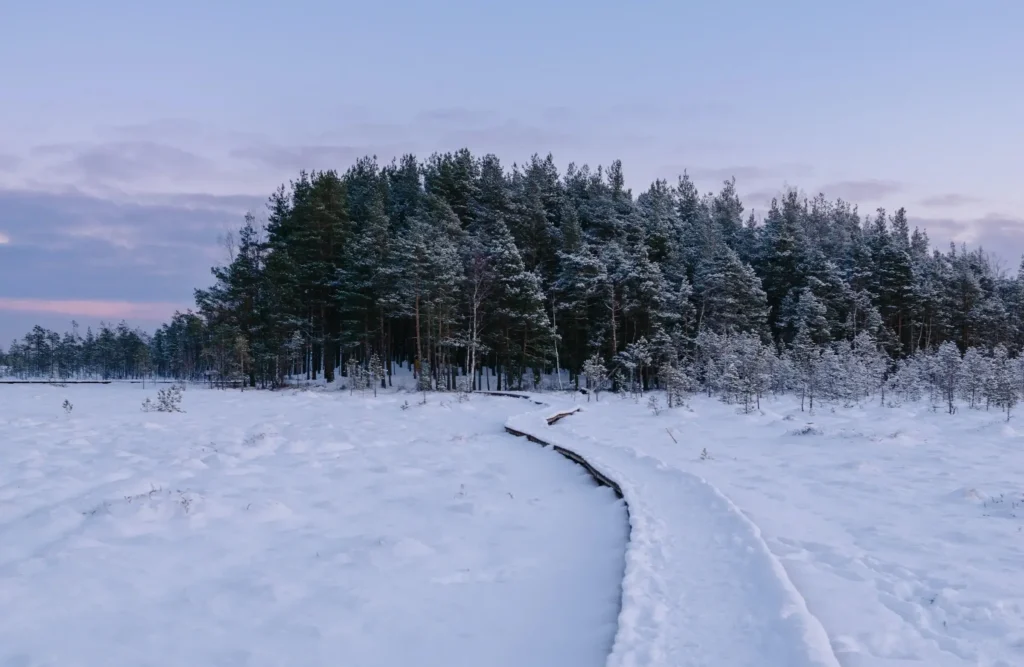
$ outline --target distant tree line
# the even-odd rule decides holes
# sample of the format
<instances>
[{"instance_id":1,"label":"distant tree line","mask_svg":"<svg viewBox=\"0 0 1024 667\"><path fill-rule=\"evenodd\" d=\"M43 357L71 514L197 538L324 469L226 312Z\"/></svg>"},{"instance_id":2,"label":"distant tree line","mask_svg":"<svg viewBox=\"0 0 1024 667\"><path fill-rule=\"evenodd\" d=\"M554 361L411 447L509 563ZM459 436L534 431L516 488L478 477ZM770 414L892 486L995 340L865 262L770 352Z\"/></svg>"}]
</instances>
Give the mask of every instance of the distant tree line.
<instances>
[{"instance_id":1,"label":"distant tree line","mask_svg":"<svg viewBox=\"0 0 1024 667\"><path fill-rule=\"evenodd\" d=\"M10 349L2 361L16 372L53 375L91 373L118 378L144 372L191 380L212 372L257 386L278 386L295 377L333 381L337 372L381 361L384 385L399 366L412 368L423 388L531 389L542 375L561 370L570 385L586 385L585 365L601 363L611 387L664 388L677 372L706 387L740 370L714 366L712 349L751 345L796 367L845 349L872 354L880 382L895 375L904 361L944 349L1015 359L1024 345L1024 274L1009 275L981 249L931 249L925 230L910 229L905 209L862 214L853 204L789 192L774 200L761 220L745 210L732 179L714 193L702 194L685 173L674 185L660 179L636 197L626 186L620 161L598 169L571 165L561 175L550 156L505 169L496 157L462 150L420 160L410 155L381 167L373 157L359 160L345 172L304 172L270 196L265 225L249 214L231 246L230 262L212 269L213 285L195 291L196 312L179 313L153 335L104 329L95 337L61 337L38 328Z\"/></svg>"},{"instance_id":2,"label":"distant tree line","mask_svg":"<svg viewBox=\"0 0 1024 667\"><path fill-rule=\"evenodd\" d=\"M21 378L88 379L137 379L153 374L153 348L151 335L137 329L130 329L124 321L114 327L104 322L96 333L90 328L82 335L76 322L72 322L72 329L62 335L39 326L35 327L20 340L13 341L6 353L0 350L0 364L6 375Z\"/></svg>"}]
</instances>

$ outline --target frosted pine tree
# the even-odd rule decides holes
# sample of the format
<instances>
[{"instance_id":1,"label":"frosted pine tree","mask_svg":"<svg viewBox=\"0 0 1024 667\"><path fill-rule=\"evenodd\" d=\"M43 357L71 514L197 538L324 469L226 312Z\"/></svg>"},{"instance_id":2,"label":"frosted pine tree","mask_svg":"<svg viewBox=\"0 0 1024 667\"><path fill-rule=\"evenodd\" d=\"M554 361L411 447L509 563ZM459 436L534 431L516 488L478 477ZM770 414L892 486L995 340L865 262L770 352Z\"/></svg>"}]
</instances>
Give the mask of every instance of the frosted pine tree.
<instances>
[{"instance_id":1,"label":"frosted pine tree","mask_svg":"<svg viewBox=\"0 0 1024 667\"><path fill-rule=\"evenodd\" d=\"M666 393L667 403L670 409L684 404L694 386L692 379L687 373L685 369L677 365L663 364L658 371L659 380Z\"/></svg>"},{"instance_id":2,"label":"frosted pine tree","mask_svg":"<svg viewBox=\"0 0 1024 667\"><path fill-rule=\"evenodd\" d=\"M774 354L771 348L763 343L757 335L749 332L730 338L726 354L728 362L733 366L736 376L732 391L743 403L744 411L750 413L755 407L760 408L760 398L770 385Z\"/></svg>"},{"instance_id":3,"label":"frosted pine tree","mask_svg":"<svg viewBox=\"0 0 1024 667\"><path fill-rule=\"evenodd\" d=\"M989 376L992 371L992 363L990 359L985 357L978 348L972 347L964 354L962 362L962 380L959 387L960 397L968 402L969 408L973 409L980 408L983 395L987 395L985 390L989 380Z\"/></svg>"},{"instance_id":4,"label":"frosted pine tree","mask_svg":"<svg viewBox=\"0 0 1024 667\"><path fill-rule=\"evenodd\" d=\"M722 400L730 404L742 394L741 381L736 365L735 358L731 356L727 356L722 362L724 369L721 376L720 385L722 389Z\"/></svg>"},{"instance_id":5,"label":"frosted pine tree","mask_svg":"<svg viewBox=\"0 0 1024 667\"><path fill-rule=\"evenodd\" d=\"M904 359L896 363L895 369L888 375L886 382L886 394L889 400L885 404L891 407L899 405L904 401L918 401L923 397L925 388L930 387L930 360L928 356L920 352L912 356Z\"/></svg>"},{"instance_id":6,"label":"frosted pine tree","mask_svg":"<svg viewBox=\"0 0 1024 667\"><path fill-rule=\"evenodd\" d=\"M300 369L305 345L304 337L301 331L295 330L285 345L289 366L287 375L291 375L295 373Z\"/></svg>"},{"instance_id":7,"label":"frosted pine tree","mask_svg":"<svg viewBox=\"0 0 1024 667\"><path fill-rule=\"evenodd\" d=\"M1020 395L1024 396L1024 353L1019 353L1015 361L1015 367L1019 393Z\"/></svg>"},{"instance_id":8,"label":"frosted pine tree","mask_svg":"<svg viewBox=\"0 0 1024 667\"><path fill-rule=\"evenodd\" d=\"M767 322L768 310L765 293L761 285L761 281L750 266L742 262L737 254L729 248L722 248L719 252L699 265L694 279L693 292L697 308L696 318L698 331L706 329L719 333L762 330Z\"/></svg>"},{"instance_id":9,"label":"frosted pine tree","mask_svg":"<svg viewBox=\"0 0 1024 667\"><path fill-rule=\"evenodd\" d=\"M640 339L627 345L625 350L618 355L618 363L628 372L630 391L635 394L643 395L643 372L652 360L650 347L646 339L642 337Z\"/></svg>"},{"instance_id":10,"label":"frosted pine tree","mask_svg":"<svg viewBox=\"0 0 1024 667\"><path fill-rule=\"evenodd\" d=\"M368 383L373 389L374 395L376 398L378 386L383 387L385 372L383 364L380 358L377 354L371 355L366 371Z\"/></svg>"},{"instance_id":11,"label":"frosted pine tree","mask_svg":"<svg viewBox=\"0 0 1024 667\"><path fill-rule=\"evenodd\" d=\"M696 368L698 375L703 381L705 389L709 397L720 387L721 374L724 369L722 364L727 346L728 339L724 336L715 333L709 330L702 330L695 340L697 352Z\"/></svg>"},{"instance_id":12,"label":"frosted pine tree","mask_svg":"<svg viewBox=\"0 0 1024 667\"><path fill-rule=\"evenodd\" d=\"M881 392L881 400L884 405L887 374L892 360L880 349L878 343L871 334L866 331L862 331L855 336L852 346L852 351L858 362L857 392L860 398L867 398L877 391Z\"/></svg>"},{"instance_id":13,"label":"frosted pine tree","mask_svg":"<svg viewBox=\"0 0 1024 667\"><path fill-rule=\"evenodd\" d=\"M990 370L984 388L984 392L992 404L1005 409L1007 421L1010 419L1011 411L1019 400L1020 396L1017 383L1015 361L1009 358L1006 348L1002 345L995 347L991 361Z\"/></svg>"},{"instance_id":14,"label":"frosted pine tree","mask_svg":"<svg viewBox=\"0 0 1024 667\"><path fill-rule=\"evenodd\" d=\"M828 387L826 393L849 407L856 403L864 394L863 388L865 371L851 344L847 341L841 341L823 355L823 373Z\"/></svg>"},{"instance_id":15,"label":"frosted pine tree","mask_svg":"<svg viewBox=\"0 0 1024 667\"><path fill-rule=\"evenodd\" d=\"M599 354L595 353L584 364L583 371L587 378L588 396L588 403L590 394L593 393L596 402L598 401L600 392L605 388L609 378L607 369Z\"/></svg>"},{"instance_id":16,"label":"frosted pine tree","mask_svg":"<svg viewBox=\"0 0 1024 667\"><path fill-rule=\"evenodd\" d=\"M955 400L962 382L963 361L959 351L953 342L947 341L940 346L938 350L930 359L930 374L932 383L938 395L945 402L949 414L954 414L956 410Z\"/></svg>"},{"instance_id":17,"label":"frosted pine tree","mask_svg":"<svg viewBox=\"0 0 1024 667\"><path fill-rule=\"evenodd\" d=\"M416 379L416 386L417 390L424 393L423 401L426 402L426 392L433 390L431 367L429 361L423 361L420 366L419 374Z\"/></svg>"},{"instance_id":18,"label":"frosted pine tree","mask_svg":"<svg viewBox=\"0 0 1024 667\"><path fill-rule=\"evenodd\" d=\"M791 291L784 300L781 309L783 314L781 319L785 324L790 337L795 337L802 327L807 331L813 343L820 345L828 341L830 336L829 323L827 317L827 309L807 287Z\"/></svg>"},{"instance_id":19,"label":"frosted pine tree","mask_svg":"<svg viewBox=\"0 0 1024 667\"><path fill-rule=\"evenodd\" d=\"M806 327L801 327L786 353L794 373L794 378L801 395L801 408L803 412L805 400L809 402L808 408L813 412L814 399L820 389L821 355L821 348L815 345Z\"/></svg>"},{"instance_id":20,"label":"frosted pine tree","mask_svg":"<svg viewBox=\"0 0 1024 667\"><path fill-rule=\"evenodd\" d=\"M361 390L365 388L365 380L362 367L355 358L349 358L345 365L350 395L356 390Z\"/></svg>"}]
</instances>

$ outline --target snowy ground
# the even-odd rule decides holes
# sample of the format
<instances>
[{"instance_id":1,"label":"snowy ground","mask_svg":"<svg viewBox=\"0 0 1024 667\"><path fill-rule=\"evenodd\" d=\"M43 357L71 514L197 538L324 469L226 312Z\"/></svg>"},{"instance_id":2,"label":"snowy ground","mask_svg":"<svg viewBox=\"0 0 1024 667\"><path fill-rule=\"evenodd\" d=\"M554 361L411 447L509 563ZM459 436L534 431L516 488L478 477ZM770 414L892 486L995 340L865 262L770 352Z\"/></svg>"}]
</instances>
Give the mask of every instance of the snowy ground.
<instances>
[{"instance_id":1,"label":"snowy ground","mask_svg":"<svg viewBox=\"0 0 1024 667\"><path fill-rule=\"evenodd\" d=\"M141 413L137 406L156 389L115 385L78 387L22 386L0 388L0 665L407 665L564 665L766 667L1020 666L1024 655L1024 418L964 409L953 417L918 405L899 408L820 406L812 416L791 399L766 401L755 415L701 396L683 408L654 414L641 402L605 395L599 404L550 392L536 396L550 406L478 395L465 405L438 393L420 407L418 395L350 396L345 392L225 392L195 388L185 392L184 414ZM501 433L505 422L582 454L621 484L629 505L629 548L624 504L554 453ZM575 404L584 410L548 427L543 417ZM66 397L75 405L69 416L59 406Z\"/></svg>"},{"instance_id":2,"label":"snowy ground","mask_svg":"<svg viewBox=\"0 0 1024 667\"><path fill-rule=\"evenodd\" d=\"M566 446L578 447L636 485L633 494L647 502L670 502L657 479L676 475L681 488L703 479L730 499L759 529L769 550L826 631L835 655L843 667L946 666L1019 667L1024 659L1024 412L1006 423L1001 413L962 409L953 417L920 405L898 408L821 406L811 416L790 399L763 402L761 414L746 415L714 399L694 398L690 407L652 414L645 403L604 395L599 404L576 398L585 410L550 427L534 426ZM698 587L684 588L697 577L720 574L721 561L702 563L695 561L668 563L691 577L661 580L677 587L675 594L695 593L708 603L714 600ZM728 523L706 490L696 495L680 495L674 511L680 515L716 512L724 535L741 533L739 523ZM737 604L745 593L769 615L776 606L753 591L716 591L724 605ZM737 561L718 545L661 542L694 558L709 548ZM645 545L632 545L627 561L626 609L630 607L630 573ZM738 547L754 549L757 542L746 535L736 538ZM659 518L664 523L680 520L669 512ZM648 599L632 606L639 610L652 607ZM760 578L768 591L775 590L768 578ZM758 664L801 664L766 660Z\"/></svg>"},{"instance_id":3,"label":"snowy ground","mask_svg":"<svg viewBox=\"0 0 1024 667\"><path fill-rule=\"evenodd\" d=\"M476 397L464 405L439 394L421 407L415 394L362 399L340 392L242 393L190 388L184 393L184 414L142 413L138 406L155 388L111 386L0 386L0 665L105 665L357 665L365 667L418 664L566 666L603 664L616 631L627 529L624 504L556 454L502 433L505 417L528 404L511 399ZM70 416L60 406L66 398L74 405Z\"/></svg>"}]
</instances>

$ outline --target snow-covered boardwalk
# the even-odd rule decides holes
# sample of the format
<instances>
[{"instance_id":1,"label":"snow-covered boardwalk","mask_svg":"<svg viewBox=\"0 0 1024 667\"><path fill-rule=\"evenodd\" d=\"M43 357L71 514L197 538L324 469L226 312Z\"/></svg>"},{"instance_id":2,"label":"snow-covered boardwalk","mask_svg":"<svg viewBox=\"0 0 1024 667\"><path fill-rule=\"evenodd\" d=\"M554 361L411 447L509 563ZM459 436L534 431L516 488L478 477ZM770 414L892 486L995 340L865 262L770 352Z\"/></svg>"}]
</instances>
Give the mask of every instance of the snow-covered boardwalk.
<instances>
[{"instance_id":1,"label":"snow-covered boardwalk","mask_svg":"<svg viewBox=\"0 0 1024 667\"><path fill-rule=\"evenodd\" d=\"M534 404L506 422L508 428L576 453L619 485L629 508L631 526L618 631L608 663L609 667L652 667L675 665L703 665L719 667L839 667L825 632L762 539L759 530L729 500L701 478L627 450L607 447L592 439L569 435L565 430L548 424L548 417L567 408L553 401L541 410Z\"/></svg>"}]
</instances>

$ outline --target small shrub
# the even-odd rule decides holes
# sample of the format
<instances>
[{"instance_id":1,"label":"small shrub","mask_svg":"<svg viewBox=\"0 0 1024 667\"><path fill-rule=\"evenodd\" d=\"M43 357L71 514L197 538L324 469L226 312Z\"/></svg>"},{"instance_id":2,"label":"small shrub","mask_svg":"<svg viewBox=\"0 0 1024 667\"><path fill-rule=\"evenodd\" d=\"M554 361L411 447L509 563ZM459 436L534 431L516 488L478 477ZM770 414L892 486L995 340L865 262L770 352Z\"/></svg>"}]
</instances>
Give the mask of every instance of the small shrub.
<instances>
[{"instance_id":1,"label":"small shrub","mask_svg":"<svg viewBox=\"0 0 1024 667\"><path fill-rule=\"evenodd\" d=\"M378 387L384 388L385 370L383 363L377 354L373 354L370 358L367 368L367 379L368 385L372 387L375 396L376 396Z\"/></svg>"},{"instance_id":2,"label":"small shrub","mask_svg":"<svg viewBox=\"0 0 1024 667\"><path fill-rule=\"evenodd\" d=\"M472 390L472 378L465 376L459 376L456 380L457 399L459 403L463 403L469 401L470 397L469 395Z\"/></svg>"},{"instance_id":3,"label":"small shrub","mask_svg":"<svg viewBox=\"0 0 1024 667\"><path fill-rule=\"evenodd\" d=\"M184 412L180 406L182 395L183 387L178 385L173 385L169 388L159 390L156 403L152 402L148 397L142 404L142 410L145 412Z\"/></svg>"},{"instance_id":4,"label":"small shrub","mask_svg":"<svg viewBox=\"0 0 1024 667\"><path fill-rule=\"evenodd\" d=\"M67 415L70 415L73 409L73 404L69 400L65 399L62 405L62 407Z\"/></svg>"},{"instance_id":5,"label":"small shrub","mask_svg":"<svg viewBox=\"0 0 1024 667\"><path fill-rule=\"evenodd\" d=\"M648 409L656 416L660 414L662 408L659 400L656 395L651 395L648 400L647 405Z\"/></svg>"},{"instance_id":6,"label":"small shrub","mask_svg":"<svg viewBox=\"0 0 1024 667\"><path fill-rule=\"evenodd\" d=\"M707 460L712 458L709 454L706 448L703 448L701 453L700 458L702 461Z\"/></svg>"},{"instance_id":7,"label":"small shrub","mask_svg":"<svg viewBox=\"0 0 1024 667\"><path fill-rule=\"evenodd\" d=\"M433 389L430 363L424 360L420 365L416 381L416 387L418 391L425 393ZM425 395L423 402L426 403Z\"/></svg>"}]
</instances>

